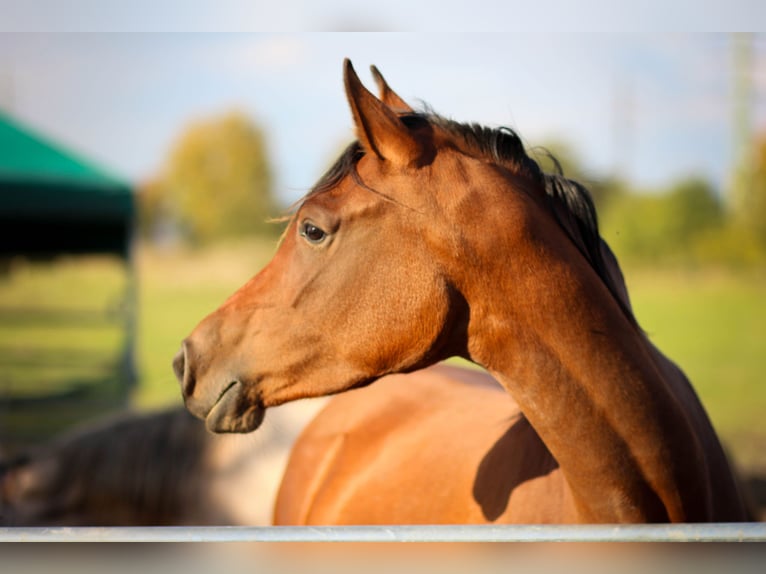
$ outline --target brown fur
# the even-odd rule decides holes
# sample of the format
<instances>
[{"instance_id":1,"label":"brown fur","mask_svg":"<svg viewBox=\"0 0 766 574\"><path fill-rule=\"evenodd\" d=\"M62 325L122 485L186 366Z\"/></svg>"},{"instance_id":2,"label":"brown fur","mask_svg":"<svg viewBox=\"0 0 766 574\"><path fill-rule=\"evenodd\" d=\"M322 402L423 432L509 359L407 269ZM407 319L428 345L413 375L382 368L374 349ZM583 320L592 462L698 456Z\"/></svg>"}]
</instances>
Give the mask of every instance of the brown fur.
<instances>
[{"instance_id":1,"label":"brown fur","mask_svg":"<svg viewBox=\"0 0 766 574\"><path fill-rule=\"evenodd\" d=\"M638 327L605 260L591 200L582 185L542 173L513 132L459 124L431 114L400 114L368 92L346 61L345 86L360 142L350 149L345 171L336 168L300 205L272 262L192 331L174 363L187 407L217 432L247 432L259 427L265 408L304 397L328 395L368 384L387 374L410 372L457 354L482 366L505 388L556 461L570 493L576 522L732 521L747 518L736 483L707 416L684 375L655 349ZM545 507L551 520L569 521L571 508L559 498L531 495L528 503Z\"/></svg>"},{"instance_id":2,"label":"brown fur","mask_svg":"<svg viewBox=\"0 0 766 574\"><path fill-rule=\"evenodd\" d=\"M312 524L523 523L570 522L576 520L570 492L559 466L510 396L503 396L502 389L487 373L440 365L413 374L388 376L374 385L335 397L304 430L294 446L276 501L274 523L278 525ZM631 307L622 275L611 251L603 244L604 257L626 307ZM686 381L683 373L655 349L655 355L673 380ZM736 505L738 500L726 500L727 486L721 486L721 497L725 504ZM715 443L706 446L713 453L717 452Z\"/></svg>"},{"instance_id":3,"label":"brown fur","mask_svg":"<svg viewBox=\"0 0 766 574\"><path fill-rule=\"evenodd\" d=\"M487 373L439 365L413 374L389 376L372 386L339 395L310 423L294 447L276 502L275 524L409 524L528 523L573 522L577 518L571 495L555 460L510 397ZM550 504L539 505L541 498Z\"/></svg>"},{"instance_id":4,"label":"brown fur","mask_svg":"<svg viewBox=\"0 0 766 574\"><path fill-rule=\"evenodd\" d=\"M0 524L7 526L138 526L171 525L267 525L271 523L274 497L291 444L307 416L316 411L319 405L296 405L272 412L271 424L255 435L239 436L212 435L182 407L144 414L127 414L88 424L12 460L6 460L0 472Z\"/></svg>"}]
</instances>

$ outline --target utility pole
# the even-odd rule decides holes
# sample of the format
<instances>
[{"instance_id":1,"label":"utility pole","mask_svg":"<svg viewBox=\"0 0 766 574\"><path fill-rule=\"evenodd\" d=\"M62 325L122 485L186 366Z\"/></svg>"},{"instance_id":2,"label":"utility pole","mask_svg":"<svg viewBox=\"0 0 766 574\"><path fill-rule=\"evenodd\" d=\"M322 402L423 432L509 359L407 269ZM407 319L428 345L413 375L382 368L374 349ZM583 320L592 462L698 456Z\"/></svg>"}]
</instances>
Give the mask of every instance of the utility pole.
<instances>
[{"instance_id":1,"label":"utility pole","mask_svg":"<svg viewBox=\"0 0 766 574\"><path fill-rule=\"evenodd\" d=\"M618 179L630 179L631 174L634 139L634 124L635 108L633 84L630 78L620 77L615 79L612 106L612 123L611 127L613 162L612 175Z\"/></svg>"},{"instance_id":2,"label":"utility pole","mask_svg":"<svg viewBox=\"0 0 766 574\"><path fill-rule=\"evenodd\" d=\"M753 56L752 36L748 33L736 33L731 36L733 56L733 81L732 152L730 182L726 202L729 211L737 217L747 216L752 183L753 158L752 141L752 101L753 93L752 78Z\"/></svg>"}]
</instances>

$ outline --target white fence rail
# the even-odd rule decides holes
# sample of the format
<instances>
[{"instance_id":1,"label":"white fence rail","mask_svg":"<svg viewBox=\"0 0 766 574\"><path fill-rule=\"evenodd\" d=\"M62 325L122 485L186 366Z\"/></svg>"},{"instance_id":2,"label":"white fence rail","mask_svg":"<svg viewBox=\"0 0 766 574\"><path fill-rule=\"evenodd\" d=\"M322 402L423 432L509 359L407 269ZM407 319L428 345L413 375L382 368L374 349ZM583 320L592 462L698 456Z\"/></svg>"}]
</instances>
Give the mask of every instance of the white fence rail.
<instances>
[{"instance_id":1,"label":"white fence rail","mask_svg":"<svg viewBox=\"0 0 766 574\"><path fill-rule=\"evenodd\" d=\"M248 542L554 542L766 542L766 523L716 523L710 524L635 525L500 525L496 526L460 525L310 527L84 527L30 528L26 527L0 528L0 542Z\"/></svg>"}]
</instances>

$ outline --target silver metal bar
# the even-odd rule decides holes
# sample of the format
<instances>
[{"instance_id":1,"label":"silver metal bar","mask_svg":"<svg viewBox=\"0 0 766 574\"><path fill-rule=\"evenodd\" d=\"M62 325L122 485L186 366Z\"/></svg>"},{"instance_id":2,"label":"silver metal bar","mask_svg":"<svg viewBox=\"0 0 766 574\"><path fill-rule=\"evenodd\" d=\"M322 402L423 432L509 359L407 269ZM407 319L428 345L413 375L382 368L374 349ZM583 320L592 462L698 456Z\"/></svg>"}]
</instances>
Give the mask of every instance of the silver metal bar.
<instances>
[{"instance_id":1,"label":"silver metal bar","mask_svg":"<svg viewBox=\"0 0 766 574\"><path fill-rule=\"evenodd\" d=\"M710 524L634 525L437 525L411 526L231 527L54 527L36 528L22 527L0 528L0 542L327 542L618 542L766 542L766 523L716 523Z\"/></svg>"}]
</instances>

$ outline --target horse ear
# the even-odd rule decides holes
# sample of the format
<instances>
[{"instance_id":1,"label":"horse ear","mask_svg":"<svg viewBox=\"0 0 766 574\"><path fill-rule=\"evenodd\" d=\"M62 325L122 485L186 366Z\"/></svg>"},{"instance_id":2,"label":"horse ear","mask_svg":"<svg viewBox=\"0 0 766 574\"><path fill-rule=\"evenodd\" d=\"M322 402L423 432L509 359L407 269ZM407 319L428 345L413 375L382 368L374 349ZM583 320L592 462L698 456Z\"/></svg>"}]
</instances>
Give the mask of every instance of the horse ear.
<instances>
[{"instance_id":1,"label":"horse ear","mask_svg":"<svg viewBox=\"0 0 766 574\"><path fill-rule=\"evenodd\" d=\"M391 88L381 73L376 66L372 65L370 68L379 90L380 98L386 105L395 110L405 112L413 112L414 110L395 92Z\"/></svg>"},{"instance_id":2,"label":"horse ear","mask_svg":"<svg viewBox=\"0 0 766 574\"><path fill-rule=\"evenodd\" d=\"M414 136L399 118L393 110L367 90L362 84L353 68L350 60L346 59L344 63L344 81L347 98L350 105L356 128L358 138L363 147L372 152L380 158L401 165L408 165L417 161L421 154L420 145Z\"/></svg>"}]
</instances>

